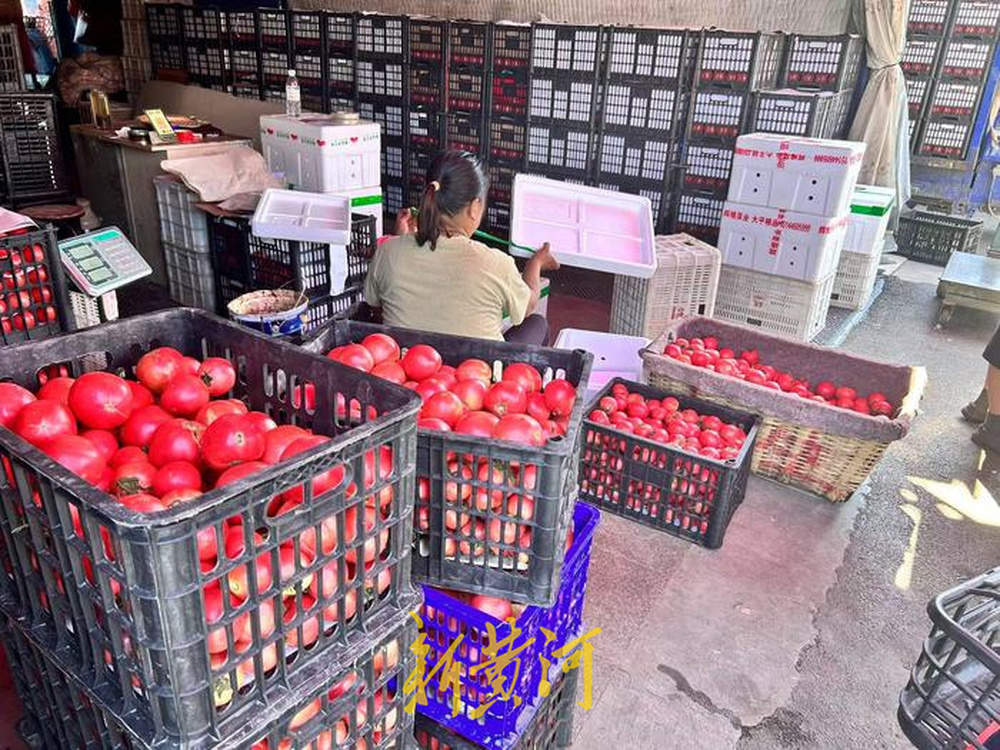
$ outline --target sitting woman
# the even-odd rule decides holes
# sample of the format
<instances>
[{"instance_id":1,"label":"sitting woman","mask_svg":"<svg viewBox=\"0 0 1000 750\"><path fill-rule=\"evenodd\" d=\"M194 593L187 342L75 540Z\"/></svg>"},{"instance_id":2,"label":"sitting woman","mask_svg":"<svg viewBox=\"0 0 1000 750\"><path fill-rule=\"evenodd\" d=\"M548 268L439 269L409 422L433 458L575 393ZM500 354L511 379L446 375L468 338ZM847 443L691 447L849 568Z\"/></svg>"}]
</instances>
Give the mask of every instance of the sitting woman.
<instances>
[{"instance_id":1,"label":"sitting woman","mask_svg":"<svg viewBox=\"0 0 1000 750\"><path fill-rule=\"evenodd\" d=\"M540 345L548 344L548 326L544 316L532 314L539 300L542 271L558 269L558 262L551 256L547 242L527 263L522 276L510 256L471 238L484 214L488 183L481 160L471 153L450 151L440 155L431 163L415 227L409 211L402 213L396 227L400 235L382 244L373 258L365 284L365 295L368 305L381 309L384 324L435 332ZM502 332L503 316L509 316L514 327Z\"/></svg>"}]
</instances>

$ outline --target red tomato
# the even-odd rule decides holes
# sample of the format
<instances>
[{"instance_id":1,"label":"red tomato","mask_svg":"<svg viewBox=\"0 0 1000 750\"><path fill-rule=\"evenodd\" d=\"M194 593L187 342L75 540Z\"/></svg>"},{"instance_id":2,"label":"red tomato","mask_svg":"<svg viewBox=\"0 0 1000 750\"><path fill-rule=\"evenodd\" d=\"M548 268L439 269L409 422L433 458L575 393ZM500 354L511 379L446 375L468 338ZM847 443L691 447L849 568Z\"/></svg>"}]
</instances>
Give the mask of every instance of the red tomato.
<instances>
[{"instance_id":1,"label":"red tomato","mask_svg":"<svg viewBox=\"0 0 1000 750\"><path fill-rule=\"evenodd\" d=\"M234 415L239 415L246 414L248 411L246 406L243 402L236 399L229 399L225 400L210 401L199 410L194 420L207 426L220 417L227 414Z\"/></svg>"},{"instance_id":2,"label":"red tomato","mask_svg":"<svg viewBox=\"0 0 1000 750\"><path fill-rule=\"evenodd\" d=\"M530 416L542 423L550 418L551 412L546 402L544 394L540 392L533 392L528 394L527 401L526 413Z\"/></svg>"},{"instance_id":3,"label":"red tomato","mask_svg":"<svg viewBox=\"0 0 1000 750\"><path fill-rule=\"evenodd\" d=\"M835 392L835 396L838 401L843 400L853 400L858 397L855 389L848 387L838 387Z\"/></svg>"},{"instance_id":4,"label":"red tomato","mask_svg":"<svg viewBox=\"0 0 1000 750\"><path fill-rule=\"evenodd\" d=\"M176 503L192 499L203 494L199 491L191 489L183 489L181 490L175 490L166 494L161 498L161 502L168 507Z\"/></svg>"},{"instance_id":5,"label":"red tomato","mask_svg":"<svg viewBox=\"0 0 1000 750\"><path fill-rule=\"evenodd\" d=\"M425 429L437 431L448 432L452 431L452 426L443 420L438 418L420 417L417 421L418 429Z\"/></svg>"},{"instance_id":6,"label":"red tomato","mask_svg":"<svg viewBox=\"0 0 1000 750\"><path fill-rule=\"evenodd\" d=\"M487 387L482 381L474 379L467 379L455 383L450 387L451 392L458 396L468 410L473 411L477 411L483 408L484 399L487 391Z\"/></svg>"},{"instance_id":7,"label":"red tomato","mask_svg":"<svg viewBox=\"0 0 1000 750\"><path fill-rule=\"evenodd\" d=\"M673 343L666 345L663 353L667 356L671 358L676 358L680 357L683 353L683 351L680 347Z\"/></svg>"},{"instance_id":8,"label":"red tomato","mask_svg":"<svg viewBox=\"0 0 1000 750\"><path fill-rule=\"evenodd\" d=\"M600 409L595 409L589 414L588 418L589 420L602 425L610 425L611 421L606 412Z\"/></svg>"},{"instance_id":9,"label":"red tomato","mask_svg":"<svg viewBox=\"0 0 1000 750\"><path fill-rule=\"evenodd\" d=\"M282 425L268 431L265 435L265 448L260 460L268 464L275 464L279 462L283 453L290 444L299 438L308 437L310 433L303 428L293 425Z\"/></svg>"},{"instance_id":10,"label":"red tomato","mask_svg":"<svg viewBox=\"0 0 1000 750\"><path fill-rule=\"evenodd\" d=\"M854 411L864 414L870 414L871 410L867 399L863 397L858 397L854 400L853 407Z\"/></svg>"},{"instance_id":11,"label":"red tomato","mask_svg":"<svg viewBox=\"0 0 1000 750\"><path fill-rule=\"evenodd\" d=\"M406 373L398 361L392 360L393 361L386 360L378 363L372 368L371 373L373 375L401 385L406 381Z\"/></svg>"},{"instance_id":12,"label":"red tomato","mask_svg":"<svg viewBox=\"0 0 1000 750\"><path fill-rule=\"evenodd\" d=\"M425 402L434 395L447 391L447 385L442 381L432 377L423 380L414 388L415 392L420 396L421 400Z\"/></svg>"},{"instance_id":13,"label":"red tomato","mask_svg":"<svg viewBox=\"0 0 1000 750\"><path fill-rule=\"evenodd\" d=\"M134 410L122 426L120 432L122 445L129 446L148 447L158 427L163 423L171 420L171 416L158 405L147 405Z\"/></svg>"},{"instance_id":14,"label":"red tomato","mask_svg":"<svg viewBox=\"0 0 1000 750\"><path fill-rule=\"evenodd\" d=\"M875 401L870 404L870 410L872 414L887 416L892 416L894 409L892 405L887 401Z\"/></svg>"},{"instance_id":15,"label":"red tomato","mask_svg":"<svg viewBox=\"0 0 1000 750\"><path fill-rule=\"evenodd\" d=\"M501 621L505 621L509 618L513 617L513 610L509 600L485 595L474 595L468 601L469 605Z\"/></svg>"},{"instance_id":16,"label":"red tomato","mask_svg":"<svg viewBox=\"0 0 1000 750\"><path fill-rule=\"evenodd\" d=\"M618 411L618 404L617 399L611 396L603 396L598 403L599 408L610 415Z\"/></svg>"},{"instance_id":17,"label":"red tomato","mask_svg":"<svg viewBox=\"0 0 1000 750\"><path fill-rule=\"evenodd\" d=\"M186 418L193 418L210 400L209 390L202 378L193 374L181 374L174 377L163 390L160 399L160 406L174 416Z\"/></svg>"},{"instance_id":18,"label":"red tomato","mask_svg":"<svg viewBox=\"0 0 1000 750\"><path fill-rule=\"evenodd\" d=\"M76 420L69 408L59 402L42 399L28 403L22 407L14 421L13 431L29 442L39 447L48 441L62 435L75 435L77 431Z\"/></svg>"},{"instance_id":19,"label":"red tomato","mask_svg":"<svg viewBox=\"0 0 1000 750\"><path fill-rule=\"evenodd\" d=\"M887 402L888 400L884 394L880 392L874 392L869 394L867 398L869 404L873 404L879 402Z\"/></svg>"},{"instance_id":20,"label":"red tomato","mask_svg":"<svg viewBox=\"0 0 1000 750\"><path fill-rule=\"evenodd\" d=\"M134 446L125 446L120 448L112 455L108 461L109 467L115 468L128 463L139 461L148 461L147 455L141 448Z\"/></svg>"},{"instance_id":21,"label":"red tomato","mask_svg":"<svg viewBox=\"0 0 1000 750\"><path fill-rule=\"evenodd\" d=\"M223 415L206 428L201 441L201 455L206 466L215 471L222 471L235 464L258 460L263 454L265 446L264 433L249 419L249 415Z\"/></svg>"},{"instance_id":22,"label":"red tomato","mask_svg":"<svg viewBox=\"0 0 1000 750\"><path fill-rule=\"evenodd\" d=\"M36 400L36 396L26 389L14 383L8 382L0 382L0 426L10 428L13 424L17 415L24 406Z\"/></svg>"},{"instance_id":23,"label":"red tomato","mask_svg":"<svg viewBox=\"0 0 1000 750\"><path fill-rule=\"evenodd\" d=\"M124 464L115 469L112 479L112 491L119 497L150 492L157 469L147 459L135 462Z\"/></svg>"},{"instance_id":24,"label":"red tomato","mask_svg":"<svg viewBox=\"0 0 1000 750\"><path fill-rule=\"evenodd\" d=\"M447 423L451 428L466 411L465 405L457 395L448 391L444 391L433 395L427 399L420 412L420 417L427 418L437 418Z\"/></svg>"},{"instance_id":25,"label":"red tomato","mask_svg":"<svg viewBox=\"0 0 1000 750\"><path fill-rule=\"evenodd\" d=\"M262 412L256 411L250 411L245 416L245 421L254 427L263 434L278 427L276 423L270 416Z\"/></svg>"},{"instance_id":26,"label":"red tomato","mask_svg":"<svg viewBox=\"0 0 1000 750\"><path fill-rule=\"evenodd\" d=\"M527 407L527 393L517 384L510 381L502 381L490 387L484 399L484 406L486 410L490 411L500 417L510 414L523 414Z\"/></svg>"},{"instance_id":27,"label":"red tomato","mask_svg":"<svg viewBox=\"0 0 1000 750\"><path fill-rule=\"evenodd\" d=\"M401 363L408 378L419 381L434 375L442 365L442 359L439 353L431 346L424 344L419 344L409 348L402 358Z\"/></svg>"},{"instance_id":28,"label":"red tomato","mask_svg":"<svg viewBox=\"0 0 1000 750\"><path fill-rule=\"evenodd\" d=\"M140 383L132 380L126 380L127 384L132 392L133 399L132 404L134 410L153 403L153 396L149 389Z\"/></svg>"},{"instance_id":29,"label":"red tomato","mask_svg":"<svg viewBox=\"0 0 1000 750\"><path fill-rule=\"evenodd\" d=\"M307 412L312 413L315 411L315 387L313 383L306 383L303 385L296 386L292 395L292 403L294 408L299 409L302 402L301 393L304 391L305 396L304 407Z\"/></svg>"},{"instance_id":30,"label":"red tomato","mask_svg":"<svg viewBox=\"0 0 1000 750\"><path fill-rule=\"evenodd\" d=\"M722 420L717 417L712 415L709 415L702 418L701 423L701 428L704 430L709 430L718 432L721 428L723 424Z\"/></svg>"},{"instance_id":31,"label":"red tomato","mask_svg":"<svg viewBox=\"0 0 1000 750\"><path fill-rule=\"evenodd\" d=\"M133 495L118 497L119 503L138 513L153 513L165 510L168 506L161 500L152 495L143 493Z\"/></svg>"},{"instance_id":32,"label":"red tomato","mask_svg":"<svg viewBox=\"0 0 1000 750\"><path fill-rule=\"evenodd\" d=\"M504 369L502 379L512 381L518 383L527 394L542 390L542 379L540 374L536 368L529 364L521 362L515 362Z\"/></svg>"},{"instance_id":33,"label":"red tomato","mask_svg":"<svg viewBox=\"0 0 1000 750\"><path fill-rule=\"evenodd\" d=\"M189 356L182 356L179 373L184 374L197 375L201 364L196 358Z\"/></svg>"},{"instance_id":34,"label":"red tomato","mask_svg":"<svg viewBox=\"0 0 1000 750\"><path fill-rule=\"evenodd\" d=\"M434 379L444 383L449 390L458 382L455 374L456 369L448 365L442 365L432 377Z\"/></svg>"},{"instance_id":35,"label":"red tomato","mask_svg":"<svg viewBox=\"0 0 1000 750\"><path fill-rule=\"evenodd\" d=\"M547 405L553 414L557 416L569 416L572 412L573 407L576 399L576 388L565 379L554 379L545 388L544 392Z\"/></svg>"},{"instance_id":36,"label":"red tomato","mask_svg":"<svg viewBox=\"0 0 1000 750\"><path fill-rule=\"evenodd\" d=\"M232 364L229 360L219 357L208 357L200 365L197 372L207 387L210 395L216 397L222 396L230 392L235 384L236 378L236 371Z\"/></svg>"},{"instance_id":37,"label":"red tomato","mask_svg":"<svg viewBox=\"0 0 1000 750\"><path fill-rule=\"evenodd\" d=\"M648 406L642 401L633 401L627 404L626 412L629 417L643 419L648 416L649 412Z\"/></svg>"},{"instance_id":38,"label":"red tomato","mask_svg":"<svg viewBox=\"0 0 1000 750\"><path fill-rule=\"evenodd\" d=\"M493 430L492 437L502 440L507 440L518 443L536 446L541 446L545 444L546 440L545 434L540 424L533 418L525 414L509 414L501 418Z\"/></svg>"},{"instance_id":39,"label":"red tomato","mask_svg":"<svg viewBox=\"0 0 1000 750\"><path fill-rule=\"evenodd\" d=\"M706 367L711 361L707 353L701 350L696 350L690 356L690 363L696 367Z\"/></svg>"},{"instance_id":40,"label":"red tomato","mask_svg":"<svg viewBox=\"0 0 1000 750\"><path fill-rule=\"evenodd\" d=\"M219 477L215 483L214 488L220 488L237 481L243 478L257 473L270 467L270 465L261 461L248 461L248 462L236 464L225 470Z\"/></svg>"},{"instance_id":41,"label":"red tomato","mask_svg":"<svg viewBox=\"0 0 1000 750\"><path fill-rule=\"evenodd\" d=\"M173 461L187 461L197 465L201 465L200 450L201 440L206 429L204 425L192 421L175 418L163 423L157 428L149 445L149 459L155 466L160 467Z\"/></svg>"},{"instance_id":42,"label":"red tomato","mask_svg":"<svg viewBox=\"0 0 1000 750\"><path fill-rule=\"evenodd\" d=\"M119 447L118 441L113 432L106 430L86 430L81 435L91 441L101 454L106 462L112 457Z\"/></svg>"},{"instance_id":43,"label":"red tomato","mask_svg":"<svg viewBox=\"0 0 1000 750\"><path fill-rule=\"evenodd\" d=\"M482 437L491 437L494 429L499 421L498 417L490 412L484 411L470 411L461 418L455 425L454 430L456 433L472 435Z\"/></svg>"},{"instance_id":44,"label":"red tomato","mask_svg":"<svg viewBox=\"0 0 1000 750\"><path fill-rule=\"evenodd\" d=\"M72 386L75 382L75 379L70 377L56 377L46 381L39 390L37 395L39 399L46 399L60 402L69 406L69 392Z\"/></svg>"},{"instance_id":45,"label":"red tomato","mask_svg":"<svg viewBox=\"0 0 1000 750\"><path fill-rule=\"evenodd\" d=\"M149 389L153 394L160 394L167 385L182 369L182 355L177 350L170 347L160 347L149 352L142 356L136 365L136 375L140 383Z\"/></svg>"},{"instance_id":46,"label":"red tomato","mask_svg":"<svg viewBox=\"0 0 1000 750\"><path fill-rule=\"evenodd\" d=\"M60 434L45 443L43 447L44 452L57 462L90 484L96 484L101 480L106 464L105 460L93 443L81 436L73 434Z\"/></svg>"},{"instance_id":47,"label":"red tomato","mask_svg":"<svg viewBox=\"0 0 1000 750\"><path fill-rule=\"evenodd\" d=\"M345 475L344 466L336 465L314 477L312 481L312 494L314 498L319 496L334 488L343 482ZM321 435L312 435L295 440L289 445L282 455L281 460L285 461L299 454L313 449L330 441L329 437ZM285 504L279 506L278 514L299 504L303 501L304 493L303 487L300 485L285 491L281 497Z\"/></svg>"},{"instance_id":48,"label":"red tomato","mask_svg":"<svg viewBox=\"0 0 1000 750\"><path fill-rule=\"evenodd\" d=\"M740 355L740 359L747 361L751 366L756 365L759 361L759 352L755 349L742 351Z\"/></svg>"},{"instance_id":49,"label":"red tomato","mask_svg":"<svg viewBox=\"0 0 1000 750\"><path fill-rule=\"evenodd\" d=\"M727 445L738 446L745 440L745 436L742 430L737 426L730 424L723 424L719 430L720 437Z\"/></svg>"},{"instance_id":50,"label":"red tomato","mask_svg":"<svg viewBox=\"0 0 1000 750\"><path fill-rule=\"evenodd\" d=\"M91 372L80 376L71 386L68 397L68 405L80 422L87 427L97 429L111 429L122 425L132 412L132 392L125 380L113 374L104 372Z\"/></svg>"},{"instance_id":51,"label":"red tomato","mask_svg":"<svg viewBox=\"0 0 1000 750\"><path fill-rule=\"evenodd\" d=\"M337 359L340 363L369 373L376 363L371 352L364 346L360 344L349 344L342 349L339 353Z\"/></svg>"},{"instance_id":52,"label":"red tomato","mask_svg":"<svg viewBox=\"0 0 1000 750\"><path fill-rule=\"evenodd\" d=\"M456 379L460 382L466 380L478 380L488 387L492 379L492 369L489 364L480 359L467 359L460 364L456 369Z\"/></svg>"},{"instance_id":53,"label":"red tomato","mask_svg":"<svg viewBox=\"0 0 1000 750\"><path fill-rule=\"evenodd\" d=\"M370 353L375 365L388 361L393 362L400 360L400 348L397 342L391 337L386 334L380 333L373 333L363 339L361 343Z\"/></svg>"},{"instance_id":54,"label":"red tomato","mask_svg":"<svg viewBox=\"0 0 1000 750\"><path fill-rule=\"evenodd\" d=\"M703 447L720 448L723 444L723 440L717 431L708 429L704 429L699 432L698 438L700 443Z\"/></svg>"},{"instance_id":55,"label":"red tomato","mask_svg":"<svg viewBox=\"0 0 1000 750\"><path fill-rule=\"evenodd\" d=\"M196 466L188 462L179 461L177 462L170 462L157 469L152 481L152 488L154 493L161 498L174 491L188 489L202 491L202 480L200 471Z\"/></svg>"}]
</instances>

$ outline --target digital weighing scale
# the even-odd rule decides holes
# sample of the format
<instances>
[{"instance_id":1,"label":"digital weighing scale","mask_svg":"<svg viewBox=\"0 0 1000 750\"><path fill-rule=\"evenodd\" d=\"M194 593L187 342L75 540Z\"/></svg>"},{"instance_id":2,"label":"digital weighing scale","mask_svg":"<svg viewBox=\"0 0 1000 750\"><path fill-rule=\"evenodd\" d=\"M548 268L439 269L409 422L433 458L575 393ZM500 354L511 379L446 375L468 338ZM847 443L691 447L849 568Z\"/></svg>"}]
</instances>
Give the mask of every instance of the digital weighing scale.
<instances>
[{"instance_id":1,"label":"digital weighing scale","mask_svg":"<svg viewBox=\"0 0 1000 750\"><path fill-rule=\"evenodd\" d=\"M63 265L79 289L90 296L96 297L117 289L152 273L152 269L118 227L112 226L65 240L58 243L61 258Z\"/></svg>"}]
</instances>

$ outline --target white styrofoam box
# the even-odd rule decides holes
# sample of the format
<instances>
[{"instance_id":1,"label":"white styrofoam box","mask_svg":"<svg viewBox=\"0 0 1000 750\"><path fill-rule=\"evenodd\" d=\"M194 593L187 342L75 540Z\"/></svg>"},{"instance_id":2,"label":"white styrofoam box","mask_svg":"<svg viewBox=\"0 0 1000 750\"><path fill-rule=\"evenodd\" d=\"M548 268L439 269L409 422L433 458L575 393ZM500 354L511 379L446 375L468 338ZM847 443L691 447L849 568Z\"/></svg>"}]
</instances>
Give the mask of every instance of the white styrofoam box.
<instances>
[{"instance_id":1,"label":"white styrofoam box","mask_svg":"<svg viewBox=\"0 0 1000 750\"><path fill-rule=\"evenodd\" d=\"M722 264L789 278L811 282L827 276L836 270L846 231L849 215L827 218L773 208L735 203L727 201L723 211L718 247L722 255Z\"/></svg>"},{"instance_id":2,"label":"white styrofoam box","mask_svg":"<svg viewBox=\"0 0 1000 750\"><path fill-rule=\"evenodd\" d=\"M756 133L739 137L734 152L728 197L732 202L786 209L821 216L838 216L847 212L865 151L865 144L847 141L793 137L772 134Z\"/></svg>"},{"instance_id":3,"label":"white styrofoam box","mask_svg":"<svg viewBox=\"0 0 1000 750\"><path fill-rule=\"evenodd\" d=\"M594 355L593 365L587 387L587 399L591 399L601 391L611 379L618 377L641 383L642 375L642 361L638 352L650 344L650 339L643 337L622 335L578 329L566 328L561 331L554 344L554 348L571 350L580 349L590 352Z\"/></svg>"},{"instance_id":4,"label":"white styrofoam box","mask_svg":"<svg viewBox=\"0 0 1000 750\"><path fill-rule=\"evenodd\" d=\"M381 184L380 127L377 123L360 120L356 113L341 112L328 115L307 113L298 118L284 115L261 115L260 120L262 152L272 173L282 174L291 188L316 192L331 192Z\"/></svg>"},{"instance_id":5,"label":"white styrofoam box","mask_svg":"<svg viewBox=\"0 0 1000 750\"><path fill-rule=\"evenodd\" d=\"M644 197L549 179L533 175L517 174L514 179L511 207L510 238L512 242L536 249L547 241L555 258L565 265L649 279L656 270L656 261L651 201ZM531 254L511 246L511 254L527 257Z\"/></svg>"},{"instance_id":6,"label":"white styrofoam box","mask_svg":"<svg viewBox=\"0 0 1000 750\"><path fill-rule=\"evenodd\" d=\"M542 277L541 282L539 300L535 308L530 314L537 314L547 318L548 305L550 289L550 280ZM501 323L501 330L506 331L512 327L512 322L509 316L505 313Z\"/></svg>"},{"instance_id":7,"label":"white styrofoam box","mask_svg":"<svg viewBox=\"0 0 1000 750\"><path fill-rule=\"evenodd\" d=\"M254 234L260 237L323 243L346 246L351 239L350 199L343 196L278 189L268 189L263 193L251 220L251 228Z\"/></svg>"},{"instance_id":8,"label":"white styrofoam box","mask_svg":"<svg viewBox=\"0 0 1000 750\"><path fill-rule=\"evenodd\" d=\"M876 186L857 185L851 199L851 212L844 243L844 252L878 255L882 252L884 237L891 215L895 200L895 193L893 189Z\"/></svg>"},{"instance_id":9,"label":"white styrofoam box","mask_svg":"<svg viewBox=\"0 0 1000 750\"><path fill-rule=\"evenodd\" d=\"M206 214L194 206L199 199L196 193L188 188L180 179L172 175L160 175L153 179L160 219L160 236L162 241L195 252L206 254L210 252Z\"/></svg>"},{"instance_id":10,"label":"white styrofoam box","mask_svg":"<svg viewBox=\"0 0 1000 750\"><path fill-rule=\"evenodd\" d=\"M362 187L350 190L336 190L334 194L349 198L351 202L351 213L372 216L376 219L376 236L380 237L383 233L383 225L384 209L382 189L380 185L368 187Z\"/></svg>"}]
</instances>

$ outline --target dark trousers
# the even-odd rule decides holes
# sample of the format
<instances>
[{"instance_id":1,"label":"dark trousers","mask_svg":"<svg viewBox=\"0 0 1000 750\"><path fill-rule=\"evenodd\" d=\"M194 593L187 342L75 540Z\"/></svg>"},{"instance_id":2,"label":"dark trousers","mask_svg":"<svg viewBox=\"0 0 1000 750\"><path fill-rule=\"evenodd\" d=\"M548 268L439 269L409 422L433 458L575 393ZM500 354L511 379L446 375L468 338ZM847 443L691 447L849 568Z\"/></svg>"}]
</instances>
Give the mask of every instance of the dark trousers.
<instances>
[{"instance_id":1,"label":"dark trousers","mask_svg":"<svg viewBox=\"0 0 1000 750\"><path fill-rule=\"evenodd\" d=\"M504 339L509 342L544 346L548 345L548 336L549 332L547 319L539 314L531 314L522 323L507 330L504 334Z\"/></svg>"},{"instance_id":2,"label":"dark trousers","mask_svg":"<svg viewBox=\"0 0 1000 750\"><path fill-rule=\"evenodd\" d=\"M983 356L989 364L1000 369L1000 327L998 327L984 351Z\"/></svg>"}]
</instances>

